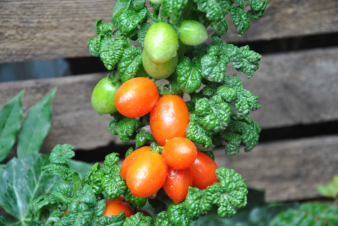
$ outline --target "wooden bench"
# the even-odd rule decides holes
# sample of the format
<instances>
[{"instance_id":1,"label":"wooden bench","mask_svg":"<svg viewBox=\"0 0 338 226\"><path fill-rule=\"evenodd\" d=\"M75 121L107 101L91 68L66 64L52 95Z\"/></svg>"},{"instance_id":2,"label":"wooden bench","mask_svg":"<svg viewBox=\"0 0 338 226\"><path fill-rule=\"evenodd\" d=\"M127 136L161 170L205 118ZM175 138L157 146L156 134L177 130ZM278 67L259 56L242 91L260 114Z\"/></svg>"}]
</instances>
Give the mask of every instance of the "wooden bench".
<instances>
[{"instance_id":1,"label":"wooden bench","mask_svg":"<svg viewBox=\"0 0 338 226\"><path fill-rule=\"evenodd\" d=\"M245 88L259 97L260 109L250 115L263 129L281 128L303 124L308 125L338 120L338 48L326 48L293 52L263 55L259 69L251 79L247 80L243 74L239 73ZM0 63L71 57L82 57L90 55L86 45L88 39L95 36L94 23L99 17L109 22L115 1L101 0L74 1L70 0L49 1L37 0L5 0L0 2ZM338 135L333 135L271 142L259 144L251 153L241 153L233 157L226 156L220 147L215 150L216 161L218 165L233 168L245 177L249 186L266 191L266 202L310 199L319 197L316 189L317 185L327 183L338 171ZM90 98L91 92L95 85L106 73L100 73L69 77L50 79L0 83L0 107L23 89L27 90L23 98L24 116L29 108L53 87L58 88L53 104L53 113L52 126L41 151L48 152L58 143L70 143L78 150L90 150L107 145L112 142L121 144L118 138L110 134L108 127L111 116L99 116L91 107ZM239 37L231 24L224 40L230 43L239 43L338 32L338 0L317 1L313 0L269 0L266 16L259 20L252 22L251 27L244 37ZM235 71L230 68L226 73L231 75Z\"/></svg>"}]
</instances>

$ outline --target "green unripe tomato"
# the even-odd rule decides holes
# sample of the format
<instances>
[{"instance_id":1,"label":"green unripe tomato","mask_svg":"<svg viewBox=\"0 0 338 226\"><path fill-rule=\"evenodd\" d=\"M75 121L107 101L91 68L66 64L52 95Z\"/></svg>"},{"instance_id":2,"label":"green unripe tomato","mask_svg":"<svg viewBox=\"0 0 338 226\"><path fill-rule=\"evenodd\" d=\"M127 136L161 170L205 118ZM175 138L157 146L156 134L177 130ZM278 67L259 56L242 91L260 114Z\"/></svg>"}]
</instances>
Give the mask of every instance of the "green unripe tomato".
<instances>
[{"instance_id":1,"label":"green unripe tomato","mask_svg":"<svg viewBox=\"0 0 338 226\"><path fill-rule=\"evenodd\" d=\"M145 51L143 51L142 56L142 63L144 68L148 75L149 75L154 78L158 79L162 79L167 78L175 71L177 64L178 60L178 56L177 55L168 61L164 63L160 64L155 64L150 60Z\"/></svg>"},{"instance_id":2,"label":"green unripe tomato","mask_svg":"<svg viewBox=\"0 0 338 226\"><path fill-rule=\"evenodd\" d=\"M149 76L145 70L142 64L141 64L136 74L136 77L148 77Z\"/></svg>"},{"instance_id":3,"label":"green unripe tomato","mask_svg":"<svg viewBox=\"0 0 338 226\"><path fill-rule=\"evenodd\" d=\"M163 0L150 0L151 3L156 4L162 4L163 2Z\"/></svg>"},{"instance_id":4,"label":"green unripe tomato","mask_svg":"<svg viewBox=\"0 0 338 226\"><path fill-rule=\"evenodd\" d=\"M161 64L170 60L177 55L178 43L178 37L173 27L167 23L162 22L151 25L146 34L144 42L144 50L147 54L151 61L156 64Z\"/></svg>"},{"instance_id":5,"label":"green unripe tomato","mask_svg":"<svg viewBox=\"0 0 338 226\"><path fill-rule=\"evenodd\" d=\"M187 20L182 22L179 28L179 38L184 44L189 45L198 45L206 41L208 37L208 34L206 29L203 24L197 21L191 20Z\"/></svg>"},{"instance_id":6,"label":"green unripe tomato","mask_svg":"<svg viewBox=\"0 0 338 226\"><path fill-rule=\"evenodd\" d=\"M114 84L111 79L110 79L106 77L99 81L92 92L91 101L94 110L100 114L111 114L117 112L117 110L115 104L115 95L120 85L121 84Z\"/></svg>"}]
</instances>

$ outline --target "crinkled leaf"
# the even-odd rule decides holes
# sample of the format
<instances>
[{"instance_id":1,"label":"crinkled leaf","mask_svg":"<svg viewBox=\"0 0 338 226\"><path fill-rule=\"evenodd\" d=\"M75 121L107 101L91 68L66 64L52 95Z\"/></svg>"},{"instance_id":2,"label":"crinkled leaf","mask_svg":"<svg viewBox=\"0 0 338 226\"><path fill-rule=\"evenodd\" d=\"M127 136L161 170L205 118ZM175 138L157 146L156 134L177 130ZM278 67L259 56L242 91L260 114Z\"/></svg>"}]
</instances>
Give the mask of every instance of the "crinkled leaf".
<instances>
[{"instance_id":1,"label":"crinkled leaf","mask_svg":"<svg viewBox=\"0 0 338 226\"><path fill-rule=\"evenodd\" d=\"M161 15L164 17L170 17L170 18L173 22L173 24L177 24L183 16L186 16L187 12L186 13L186 8L190 8L193 2L193 0L163 0L161 11Z\"/></svg>"},{"instance_id":2,"label":"crinkled leaf","mask_svg":"<svg viewBox=\"0 0 338 226\"><path fill-rule=\"evenodd\" d=\"M101 200L96 203L95 210L95 216L100 217L102 216L105 210L106 206L106 200L103 199Z\"/></svg>"},{"instance_id":3,"label":"crinkled leaf","mask_svg":"<svg viewBox=\"0 0 338 226\"><path fill-rule=\"evenodd\" d=\"M22 105L21 100L23 93L24 95L24 90L23 90L7 103L0 110L0 162L6 158L12 147L13 146L16 139L16 136L19 130L21 125L22 113Z\"/></svg>"},{"instance_id":4,"label":"crinkled leaf","mask_svg":"<svg viewBox=\"0 0 338 226\"><path fill-rule=\"evenodd\" d=\"M215 29L214 35L222 36L223 35L227 32L228 28L228 26L226 20L223 18L217 21L211 21L210 26L214 29Z\"/></svg>"},{"instance_id":5,"label":"crinkled leaf","mask_svg":"<svg viewBox=\"0 0 338 226\"><path fill-rule=\"evenodd\" d=\"M267 4L267 0L248 0L249 3L253 11L254 10L256 11L265 10Z\"/></svg>"},{"instance_id":6,"label":"crinkled leaf","mask_svg":"<svg viewBox=\"0 0 338 226\"><path fill-rule=\"evenodd\" d=\"M212 209L213 205L212 200L212 196L208 196L208 195L205 190L199 190L198 188L190 187L189 188L188 193L184 202L184 205L187 210L187 215L188 213L189 218L194 219L192 218L197 218L201 215L205 215L207 213Z\"/></svg>"},{"instance_id":7,"label":"crinkled leaf","mask_svg":"<svg viewBox=\"0 0 338 226\"><path fill-rule=\"evenodd\" d=\"M105 166L111 167L115 165L117 165L119 158L119 153L112 153L108 155L105 158L104 162Z\"/></svg>"},{"instance_id":8,"label":"crinkled leaf","mask_svg":"<svg viewBox=\"0 0 338 226\"><path fill-rule=\"evenodd\" d=\"M201 63L197 62L199 61L192 62L189 57L183 57L182 59L177 66L176 71L178 76L177 78L177 82L181 89L187 93L191 93L200 88L201 84L202 76L201 67L202 69Z\"/></svg>"},{"instance_id":9,"label":"crinkled leaf","mask_svg":"<svg viewBox=\"0 0 338 226\"><path fill-rule=\"evenodd\" d=\"M151 226L151 222L152 218L151 217L145 216L140 212L137 213L127 218L123 224L123 226Z\"/></svg>"},{"instance_id":10,"label":"crinkled leaf","mask_svg":"<svg viewBox=\"0 0 338 226\"><path fill-rule=\"evenodd\" d=\"M250 151L257 145L259 140L259 136L261 129L257 123L246 116L237 117L234 113L231 117L231 120L226 130L221 132L221 136L224 140L229 141L225 148L226 155L234 155L239 152L240 144L242 143L246 146L244 150L246 152Z\"/></svg>"},{"instance_id":11,"label":"crinkled leaf","mask_svg":"<svg viewBox=\"0 0 338 226\"><path fill-rule=\"evenodd\" d=\"M123 12L129 9L131 9L132 5L131 4L132 0L118 0L114 6L114 8L112 14L112 20L117 27L118 21L118 19Z\"/></svg>"},{"instance_id":12,"label":"crinkled leaf","mask_svg":"<svg viewBox=\"0 0 338 226\"><path fill-rule=\"evenodd\" d=\"M201 44L196 46L193 46L193 50L192 54L194 58L194 60L197 59L195 60L200 60L203 56L207 54L207 48L208 46L204 43Z\"/></svg>"},{"instance_id":13,"label":"crinkled leaf","mask_svg":"<svg viewBox=\"0 0 338 226\"><path fill-rule=\"evenodd\" d=\"M221 194L211 196L215 198L212 202L218 206L217 212L220 217L230 217L237 213L237 209L245 207L247 203L247 197L248 191L245 182L246 179L242 179L242 176L234 171L233 169L228 169L221 167L216 170L217 178L221 181L209 187L211 194L208 194L209 197L214 191L217 191Z\"/></svg>"},{"instance_id":14,"label":"crinkled leaf","mask_svg":"<svg viewBox=\"0 0 338 226\"><path fill-rule=\"evenodd\" d=\"M206 80L217 82L221 82L224 78L226 70L227 64L229 63L228 58L222 50L219 45L212 45L214 46L210 46L208 50L208 54L203 56L201 60L202 68L202 74L203 78L208 79Z\"/></svg>"},{"instance_id":15,"label":"crinkled leaf","mask_svg":"<svg viewBox=\"0 0 338 226\"><path fill-rule=\"evenodd\" d=\"M192 101L187 101L186 103L189 113L194 113L195 109L195 103Z\"/></svg>"},{"instance_id":16,"label":"crinkled leaf","mask_svg":"<svg viewBox=\"0 0 338 226\"><path fill-rule=\"evenodd\" d=\"M265 10L259 11L249 10L247 13L247 14L250 19L251 20L255 20L260 18L264 16L266 12Z\"/></svg>"},{"instance_id":17,"label":"crinkled leaf","mask_svg":"<svg viewBox=\"0 0 338 226\"><path fill-rule=\"evenodd\" d=\"M220 20L220 19L225 17L229 12L231 5L231 1L229 0L194 0L198 5L198 10L199 10L206 13L206 17L210 20L216 20L214 21Z\"/></svg>"},{"instance_id":18,"label":"crinkled leaf","mask_svg":"<svg viewBox=\"0 0 338 226\"><path fill-rule=\"evenodd\" d=\"M89 205L91 204L94 205L96 204L96 199L95 194L92 188L87 183L81 190L77 191L75 195L75 199L80 202L85 203Z\"/></svg>"},{"instance_id":19,"label":"crinkled leaf","mask_svg":"<svg viewBox=\"0 0 338 226\"><path fill-rule=\"evenodd\" d=\"M35 198L40 196L49 194L52 190L56 182L59 181L59 178L46 171L42 171L42 167L49 163L48 156L49 155L35 154L20 159L14 158L7 163L1 176L0 191L1 189L0 198L0 205L10 214L21 221L24 221L31 217L31 213L29 207Z\"/></svg>"},{"instance_id":20,"label":"crinkled leaf","mask_svg":"<svg viewBox=\"0 0 338 226\"><path fill-rule=\"evenodd\" d=\"M71 186L67 184L62 182L58 182L54 187L52 192L51 195L54 199L59 201L60 202L65 204L69 204L73 202L73 198L72 200L74 194L72 186Z\"/></svg>"},{"instance_id":21,"label":"crinkled leaf","mask_svg":"<svg viewBox=\"0 0 338 226\"><path fill-rule=\"evenodd\" d=\"M123 83L132 78L136 77L137 72L139 68L142 63L142 51L140 48L130 47L124 51L124 53L119 63L118 70L119 76L121 79L122 83Z\"/></svg>"},{"instance_id":22,"label":"crinkled leaf","mask_svg":"<svg viewBox=\"0 0 338 226\"><path fill-rule=\"evenodd\" d=\"M50 164L48 165L43 167L43 169L48 171L54 175L62 177L64 180L68 181L72 181L73 177L73 174L77 172L76 171L67 167L63 165L55 164Z\"/></svg>"},{"instance_id":23,"label":"crinkled leaf","mask_svg":"<svg viewBox=\"0 0 338 226\"><path fill-rule=\"evenodd\" d=\"M118 175L109 174L104 176L103 175L101 182L103 190L104 190L110 199L116 199L126 192L127 188L126 182L124 181L122 177Z\"/></svg>"},{"instance_id":24,"label":"crinkled leaf","mask_svg":"<svg viewBox=\"0 0 338 226\"><path fill-rule=\"evenodd\" d=\"M52 108L51 102L56 92L56 88L54 88L45 95L41 101L36 104L30 109L24 122L23 122L21 130L18 137L17 154L19 158L22 158L32 154L38 153L39 152L44 140L48 133L50 126L51 126Z\"/></svg>"},{"instance_id":25,"label":"crinkled leaf","mask_svg":"<svg viewBox=\"0 0 338 226\"><path fill-rule=\"evenodd\" d=\"M151 141L155 142L155 140L152 134L147 132L147 131L142 130L138 132L136 136L136 143L137 147L139 147L143 146L146 142Z\"/></svg>"},{"instance_id":26,"label":"crinkled leaf","mask_svg":"<svg viewBox=\"0 0 338 226\"><path fill-rule=\"evenodd\" d=\"M29 207L33 214L34 215L38 215L39 212L43 209L49 206L49 207L53 205L58 204L58 201L51 196L47 196L43 195L33 200Z\"/></svg>"},{"instance_id":27,"label":"crinkled leaf","mask_svg":"<svg viewBox=\"0 0 338 226\"><path fill-rule=\"evenodd\" d=\"M113 38L110 36L104 36L101 40L100 46L100 50L99 52L101 61L102 61L107 69L108 70L112 70L114 69L116 64L118 63L122 56L124 51L124 40L121 38Z\"/></svg>"},{"instance_id":28,"label":"crinkled leaf","mask_svg":"<svg viewBox=\"0 0 338 226\"><path fill-rule=\"evenodd\" d=\"M49 157L50 164L51 163L58 164L66 166L66 167L70 167L71 161L71 157L72 159L75 155L75 152L73 151L74 147L72 145L66 144L62 145L58 144L53 149Z\"/></svg>"},{"instance_id":29,"label":"crinkled leaf","mask_svg":"<svg viewBox=\"0 0 338 226\"><path fill-rule=\"evenodd\" d=\"M103 36L99 35L101 36L94 37L88 40L87 45L92 56L97 57L101 56L100 55L100 52L101 40Z\"/></svg>"},{"instance_id":30,"label":"crinkled leaf","mask_svg":"<svg viewBox=\"0 0 338 226\"><path fill-rule=\"evenodd\" d=\"M131 147L126 151L125 158L126 158L134 151L133 147Z\"/></svg>"},{"instance_id":31,"label":"crinkled leaf","mask_svg":"<svg viewBox=\"0 0 338 226\"><path fill-rule=\"evenodd\" d=\"M138 12L138 11L142 10L145 6L145 4L146 0L133 0L132 3L133 9Z\"/></svg>"},{"instance_id":32,"label":"crinkled leaf","mask_svg":"<svg viewBox=\"0 0 338 226\"><path fill-rule=\"evenodd\" d=\"M84 226L89 225L92 221L94 214L94 213L87 205L82 203L80 205L76 202L74 202L70 204L68 214L64 215L61 219L54 224L54 226Z\"/></svg>"},{"instance_id":33,"label":"crinkled leaf","mask_svg":"<svg viewBox=\"0 0 338 226\"><path fill-rule=\"evenodd\" d=\"M141 24L141 26L139 30L137 32L138 38L138 42L142 47L143 45L145 36L150 26L151 26L150 23L146 23L148 22Z\"/></svg>"},{"instance_id":34,"label":"crinkled leaf","mask_svg":"<svg viewBox=\"0 0 338 226\"><path fill-rule=\"evenodd\" d=\"M114 135L119 135L120 140L125 143L129 142L131 138L132 139L133 139L135 134L135 130L139 128L142 124L134 118L126 118L126 117L121 120L115 119L109 123L109 128L110 132Z\"/></svg>"},{"instance_id":35,"label":"crinkled leaf","mask_svg":"<svg viewBox=\"0 0 338 226\"><path fill-rule=\"evenodd\" d=\"M186 134L186 138L187 138L192 141L205 146L205 148L208 148L212 143L212 138L211 140L212 134L211 132L204 129L196 122L195 121L190 119L190 122L189 122ZM193 113L189 116L192 117Z\"/></svg>"},{"instance_id":36,"label":"crinkled leaf","mask_svg":"<svg viewBox=\"0 0 338 226\"><path fill-rule=\"evenodd\" d=\"M183 203L178 203L180 204L172 204L168 207L167 212L168 218L170 222L171 223L175 226L189 226L191 221L191 220L188 215L188 213Z\"/></svg>"},{"instance_id":37,"label":"crinkled leaf","mask_svg":"<svg viewBox=\"0 0 338 226\"><path fill-rule=\"evenodd\" d=\"M119 214L120 215L115 216L113 215L109 217L105 216L99 217L94 219L92 226L122 226L125 220L126 219L125 214L122 210Z\"/></svg>"},{"instance_id":38,"label":"crinkled leaf","mask_svg":"<svg viewBox=\"0 0 338 226\"><path fill-rule=\"evenodd\" d=\"M125 195L126 201L127 201L133 205L141 208L142 207L146 204L147 200L147 198L137 197L133 196L129 189L128 189L126 193L126 197Z\"/></svg>"},{"instance_id":39,"label":"crinkled leaf","mask_svg":"<svg viewBox=\"0 0 338 226\"><path fill-rule=\"evenodd\" d=\"M114 24L110 23L106 23L102 22L104 20L102 19L98 19L95 23L95 28L97 35L103 34L104 35L111 35L112 33L113 27L114 29Z\"/></svg>"},{"instance_id":40,"label":"crinkled leaf","mask_svg":"<svg viewBox=\"0 0 338 226\"><path fill-rule=\"evenodd\" d=\"M245 5L245 1L243 0L230 0L234 3L237 3L240 8L244 9ZM260 1L262 0L258 0Z\"/></svg>"},{"instance_id":41,"label":"crinkled leaf","mask_svg":"<svg viewBox=\"0 0 338 226\"><path fill-rule=\"evenodd\" d=\"M298 210L292 209L281 213L274 218L270 223L271 226L278 226L299 225L312 225L316 226L321 225L338 225L338 208L329 204L323 203L306 203L302 204Z\"/></svg>"},{"instance_id":42,"label":"crinkled leaf","mask_svg":"<svg viewBox=\"0 0 338 226\"><path fill-rule=\"evenodd\" d=\"M248 29L250 25L250 21L248 18L248 16L242 8L238 7L232 7L230 11L230 13L233 19L233 22L239 35L244 35L245 33Z\"/></svg>"},{"instance_id":43,"label":"crinkled leaf","mask_svg":"<svg viewBox=\"0 0 338 226\"><path fill-rule=\"evenodd\" d=\"M153 217L153 222L154 226L173 226L170 222L166 211L163 211Z\"/></svg>"},{"instance_id":44,"label":"crinkled leaf","mask_svg":"<svg viewBox=\"0 0 338 226\"><path fill-rule=\"evenodd\" d=\"M136 29L138 24L145 19L147 13L147 9L144 7L143 9L138 12L136 12L132 10L124 10L118 18L117 26L121 33L125 36L132 37L127 35L133 30Z\"/></svg>"},{"instance_id":45,"label":"crinkled leaf","mask_svg":"<svg viewBox=\"0 0 338 226\"><path fill-rule=\"evenodd\" d=\"M193 3L193 5L189 14L187 18L185 19L189 20L193 20L198 21L204 25L204 27L208 27L210 23L210 20L206 17L206 13L198 10L198 7L196 3Z\"/></svg>"},{"instance_id":46,"label":"crinkled leaf","mask_svg":"<svg viewBox=\"0 0 338 226\"><path fill-rule=\"evenodd\" d=\"M169 85L165 85L159 88L159 92L161 96L173 94L173 95L177 95L180 96L182 92L182 91L177 82L177 75L176 71L168 78L169 82Z\"/></svg>"}]
</instances>

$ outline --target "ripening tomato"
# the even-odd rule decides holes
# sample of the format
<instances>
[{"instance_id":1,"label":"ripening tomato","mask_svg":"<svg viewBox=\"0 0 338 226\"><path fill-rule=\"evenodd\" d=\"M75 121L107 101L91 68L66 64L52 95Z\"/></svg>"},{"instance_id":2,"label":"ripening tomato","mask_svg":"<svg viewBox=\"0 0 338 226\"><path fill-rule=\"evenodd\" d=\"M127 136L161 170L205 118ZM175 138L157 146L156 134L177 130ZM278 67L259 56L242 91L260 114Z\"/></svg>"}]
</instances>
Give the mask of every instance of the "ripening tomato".
<instances>
[{"instance_id":1,"label":"ripening tomato","mask_svg":"<svg viewBox=\"0 0 338 226\"><path fill-rule=\"evenodd\" d=\"M124 211L125 213L125 217L129 217L134 214L132 209L128 203L120 201L111 201L106 203L106 207L104 212L102 216L107 216L109 217L113 215L116 216L120 213L118 212Z\"/></svg>"},{"instance_id":2,"label":"ripening tomato","mask_svg":"<svg viewBox=\"0 0 338 226\"><path fill-rule=\"evenodd\" d=\"M112 81L112 79L105 77L99 81L92 92L91 101L94 110L100 114L111 114L117 112L117 110L115 104L115 96L120 84Z\"/></svg>"},{"instance_id":3,"label":"ripening tomato","mask_svg":"<svg viewBox=\"0 0 338 226\"><path fill-rule=\"evenodd\" d=\"M129 167L139 155L147 151L149 151L150 146L145 146L136 150L129 155L127 157L123 162L120 171L120 176L124 179L126 179L127 175L127 170L128 172Z\"/></svg>"},{"instance_id":4,"label":"ripening tomato","mask_svg":"<svg viewBox=\"0 0 338 226\"><path fill-rule=\"evenodd\" d=\"M147 78L142 77L138 77L129 80L122 84L118 90L115 96L115 104L118 112L127 117L131 118L143 116L151 111L155 105L159 97L159 94L155 83L151 80Z\"/></svg>"},{"instance_id":5,"label":"ripening tomato","mask_svg":"<svg viewBox=\"0 0 338 226\"><path fill-rule=\"evenodd\" d=\"M189 114L188 109L183 99L176 95L167 95L160 98L159 99L156 105L150 113L150 127L153 135L156 141L162 146L164 145L166 141L176 137L186 137L186 131L189 121Z\"/></svg>"},{"instance_id":6,"label":"ripening tomato","mask_svg":"<svg viewBox=\"0 0 338 226\"><path fill-rule=\"evenodd\" d=\"M146 216L152 217L152 215L148 212L145 210L141 210L141 211L145 217Z\"/></svg>"},{"instance_id":7,"label":"ripening tomato","mask_svg":"<svg viewBox=\"0 0 338 226\"><path fill-rule=\"evenodd\" d=\"M168 61L164 63L160 64L155 64L150 60L145 51L143 51L142 56L142 64L147 74L152 77L158 79L162 79L167 78L175 71L177 64L178 60L178 56L177 55Z\"/></svg>"},{"instance_id":8,"label":"ripening tomato","mask_svg":"<svg viewBox=\"0 0 338 226\"><path fill-rule=\"evenodd\" d=\"M147 197L157 193L162 186L165 181L167 173L168 167L161 155L155 152L151 151L146 151L139 155L128 168L126 182L128 187L133 195L137 197Z\"/></svg>"},{"instance_id":9,"label":"ripening tomato","mask_svg":"<svg viewBox=\"0 0 338 226\"><path fill-rule=\"evenodd\" d=\"M171 139L165 143L162 154L166 162L170 167L178 169L186 169L190 167L194 162L196 158L197 154L197 149L194 143L188 139L183 137L178 137Z\"/></svg>"},{"instance_id":10,"label":"ripening tomato","mask_svg":"<svg viewBox=\"0 0 338 226\"><path fill-rule=\"evenodd\" d=\"M207 155L201 152L197 152L197 156L195 161L190 167L191 174L193 179L192 186L201 189L205 189L209 186L219 181L215 172L218 167L217 166L215 162Z\"/></svg>"},{"instance_id":11,"label":"ripening tomato","mask_svg":"<svg viewBox=\"0 0 338 226\"><path fill-rule=\"evenodd\" d=\"M125 201L125 198L121 196L121 197L118 198L114 200L113 199L109 199L105 202L107 203L117 201Z\"/></svg>"},{"instance_id":12,"label":"ripening tomato","mask_svg":"<svg viewBox=\"0 0 338 226\"><path fill-rule=\"evenodd\" d=\"M180 170L169 167L168 170L167 178L163 186L163 188L168 196L172 199L175 204L179 203L185 199L188 193L189 186L192 186L192 176L190 170L191 169L186 169Z\"/></svg>"}]
</instances>

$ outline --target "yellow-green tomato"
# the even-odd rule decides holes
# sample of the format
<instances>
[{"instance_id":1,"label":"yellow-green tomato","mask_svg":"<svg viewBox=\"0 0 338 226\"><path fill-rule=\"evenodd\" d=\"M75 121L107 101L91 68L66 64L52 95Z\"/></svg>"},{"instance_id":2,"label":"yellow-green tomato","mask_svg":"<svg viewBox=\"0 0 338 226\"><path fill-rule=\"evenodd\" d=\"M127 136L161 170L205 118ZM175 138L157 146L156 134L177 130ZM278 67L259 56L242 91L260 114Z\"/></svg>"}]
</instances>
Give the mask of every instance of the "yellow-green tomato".
<instances>
[{"instance_id":1,"label":"yellow-green tomato","mask_svg":"<svg viewBox=\"0 0 338 226\"><path fill-rule=\"evenodd\" d=\"M156 4L162 4L163 2L163 0L150 0L151 3Z\"/></svg>"},{"instance_id":2,"label":"yellow-green tomato","mask_svg":"<svg viewBox=\"0 0 338 226\"><path fill-rule=\"evenodd\" d=\"M178 43L178 37L173 27L169 24L164 22L154 23L156 24L151 25L146 34L144 42L144 50L147 54L151 61L156 64L161 64L166 62L170 60L177 55Z\"/></svg>"},{"instance_id":3,"label":"yellow-green tomato","mask_svg":"<svg viewBox=\"0 0 338 226\"><path fill-rule=\"evenodd\" d=\"M198 45L206 41L208 37L208 34L206 29L203 24L197 21L191 20L187 20L182 22L179 28L179 38L184 44L189 45Z\"/></svg>"},{"instance_id":4,"label":"yellow-green tomato","mask_svg":"<svg viewBox=\"0 0 338 226\"><path fill-rule=\"evenodd\" d=\"M162 79L167 78L175 71L177 64L178 60L178 56L177 55L168 61L164 63L160 64L155 64L150 60L145 51L143 51L142 56L142 63L144 68L148 75L149 75L154 78L158 79Z\"/></svg>"},{"instance_id":5,"label":"yellow-green tomato","mask_svg":"<svg viewBox=\"0 0 338 226\"><path fill-rule=\"evenodd\" d=\"M120 85L121 84L114 84L109 78L105 77L99 81L92 92L91 101L94 110L100 114L111 114L117 112L117 110L115 104L115 95Z\"/></svg>"}]
</instances>

